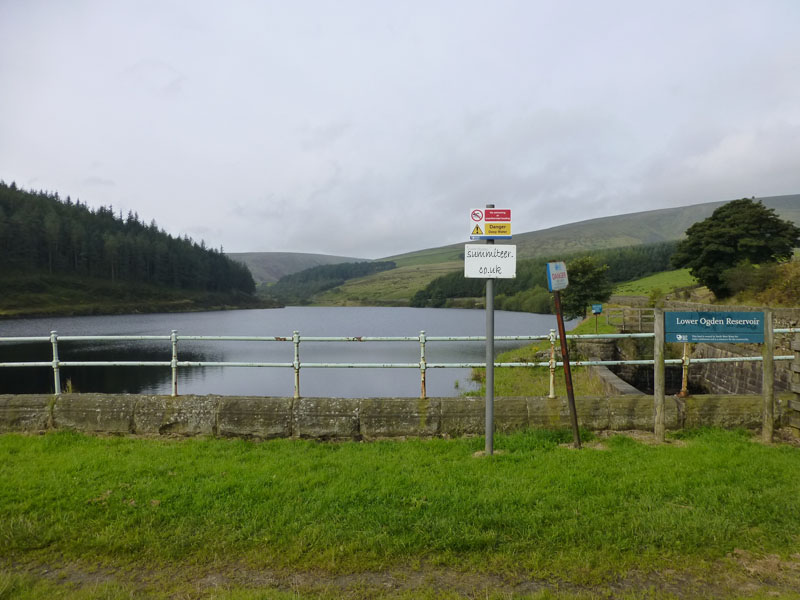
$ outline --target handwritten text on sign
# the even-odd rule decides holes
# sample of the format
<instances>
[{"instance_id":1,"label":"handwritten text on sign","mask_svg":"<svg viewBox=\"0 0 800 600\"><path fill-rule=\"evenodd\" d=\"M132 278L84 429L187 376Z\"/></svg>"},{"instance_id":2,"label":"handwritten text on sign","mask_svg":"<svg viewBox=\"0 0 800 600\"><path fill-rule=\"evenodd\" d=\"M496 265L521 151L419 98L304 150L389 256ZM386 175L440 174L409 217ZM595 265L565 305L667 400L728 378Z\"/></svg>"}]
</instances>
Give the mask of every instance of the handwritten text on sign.
<instances>
[{"instance_id":1,"label":"handwritten text on sign","mask_svg":"<svg viewBox=\"0 0 800 600\"><path fill-rule=\"evenodd\" d=\"M465 278L516 278L516 245L489 245L467 244L465 248Z\"/></svg>"}]
</instances>

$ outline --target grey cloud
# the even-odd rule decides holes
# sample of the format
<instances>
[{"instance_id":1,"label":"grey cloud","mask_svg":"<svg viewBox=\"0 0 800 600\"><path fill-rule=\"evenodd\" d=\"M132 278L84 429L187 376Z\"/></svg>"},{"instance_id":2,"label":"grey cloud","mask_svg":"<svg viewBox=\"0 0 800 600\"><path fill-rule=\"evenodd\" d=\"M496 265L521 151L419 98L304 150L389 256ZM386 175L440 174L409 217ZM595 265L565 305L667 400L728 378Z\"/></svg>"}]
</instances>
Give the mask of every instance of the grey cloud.
<instances>
[{"instance_id":1,"label":"grey cloud","mask_svg":"<svg viewBox=\"0 0 800 600\"><path fill-rule=\"evenodd\" d=\"M83 179L81 183L84 185L89 186L111 187L116 186L116 182L110 179L100 177L96 176L91 176Z\"/></svg>"}]
</instances>

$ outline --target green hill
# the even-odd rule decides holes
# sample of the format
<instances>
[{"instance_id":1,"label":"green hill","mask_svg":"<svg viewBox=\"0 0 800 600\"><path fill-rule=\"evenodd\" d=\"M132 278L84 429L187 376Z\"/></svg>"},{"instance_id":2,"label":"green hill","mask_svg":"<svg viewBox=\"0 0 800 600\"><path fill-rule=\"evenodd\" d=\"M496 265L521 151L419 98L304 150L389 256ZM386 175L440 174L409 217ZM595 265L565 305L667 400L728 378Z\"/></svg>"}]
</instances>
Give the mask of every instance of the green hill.
<instances>
[{"instance_id":1,"label":"green hill","mask_svg":"<svg viewBox=\"0 0 800 600\"><path fill-rule=\"evenodd\" d=\"M277 282L283 276L296 273L314 267L324 265L367 261L365 259L318 254L283 252L248 252L244 253L225 253L228 257L247 266L257 284Z\"/></svg>"},{"instance_id":2,"label":"green hill","mask_svg":"<svg viewBox=\"0 0 800 600\"><path fill-rule=\"evenodd\" d=\"M577 252L677 240L681 238L689 226L708 217L718 208L729 201L720 201L674 208L662 209L592 219L531 232L515 234L511 243L517 245L517 258L533 258L538 256ZM381 259L394 261L400 266L441 263L462 259L463 243L440 247L422 250ZM767 207L775 209L781 218L800 223L800 194L759 198Z\"/></svg>"},{"instance_id":3,"label":"green hill","mask_svg":"<svg viewBox=\"0 0 800 600\"><path fill-rule=\"evenodd\" d=\"M515 234L512 243L516 244L518 259L550 257L597 250L656 243L681 239L689 226L708 217L727 200L674 208L654 210L593 219L526 233ZM463 269L464 244L460 243L383 258L395 262L399 269L351 281L315 300L324 304L360 303L364 305L403 302L412 297L414 293L442 274ZM800 223L800 194L760 198L764 205L775 210L781 218Z\"/></svg>"}]
</instances>

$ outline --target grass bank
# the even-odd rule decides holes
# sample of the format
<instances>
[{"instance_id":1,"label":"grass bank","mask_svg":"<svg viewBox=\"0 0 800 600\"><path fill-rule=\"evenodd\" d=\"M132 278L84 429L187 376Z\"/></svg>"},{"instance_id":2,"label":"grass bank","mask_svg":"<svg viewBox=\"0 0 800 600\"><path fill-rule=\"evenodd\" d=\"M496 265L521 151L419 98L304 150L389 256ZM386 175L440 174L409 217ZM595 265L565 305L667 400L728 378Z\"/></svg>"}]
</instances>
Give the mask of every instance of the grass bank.
<instances>
[{"instance_id":1,"label":"grass bank","mask_svg":"<svg viewBox=\"0 0 800 600\"><path fill-rule=\"evenodd\" d=\"M161 597L272 598L325 596L316 584L330 581L339 595L350 597L465 597L444 592L432 583L448 573L460 581L489 581L509 589L525 580L552 594L513 597L555 598L557 590L630 589L633 598L652 583L684 578L719 587L747 576L737 557L775 556L777 561L791 561L800 541L797 499L800 495L800 448L759 445L745 433L710 430L685 433L658 447L623 436L610 437L577 452L560 445L571 440L570 432L539 430L495 437L498 454L488 459L473 456L483 445L482 438L396 442L326 444L282 439L263 443L217 439L173 441L93 437L63 432L40 436L0 435L0 597L57 597L53 589L87 589L87 581L115 586L94 597ZM417 582L411 595L368 587L379 573L395 573L395 581ZM278 583L294 576L309 585L291 597ZM208 595L210 573L230 583L223 594ZM237 573L251 574L237 585Z\"/></svg>"},{"instance_id":2,"label":"grass bank","mask_svg":"<svg viewBox=\"0 0 800 600\"><path fill-rule=\"evenodd\" d=\"M179 290L144 284L117 282L91 278L31 273L0 277L0 287L4 291L0 298L0 318L9 318L47 316L65 316L167 312L181 312L243 308L268 308L272 306L262 299L242 293L220 293L191 290Z\"/></svg>"},{"instance_id":3,"label":"grass bank","mask_svg":"<svg viewBox=\"0 0 800 600\"><path fill-rule=\"evenodd\" d=\"M667 294L679 289L688 288L699 285L697 281L689 272L689 269L680 269L658 273L639 279L617 285L614 290L614 294L626 296L648 296L652 293Z\"/></svg>"},{"instance_id":4,"label":"grass bank","mask_svg":"<svg viewBox=\"0 0 800 600\"><path fill-rule=\"evenodd\" d=\"M548 367L495 368L495 395L512 397L527 396L548 396L550 388L550 373ZM496 358L496 362L540 362L549 360L550 350L550 341L543 341L499 354ZM602 382L592 375L591 369L587 367L571 367L575 396L591 396L602 395L604 391ZM579 335L599 333L618 333L617 327L605 324L604 319L589 317L567 333L567 335ZM563 367L558 367L555 374L555 394L560 397L567 397ZM467 393L468 395L481 396L485 395L485 369L473 369L473 378L482 384L479 390ZM570 346L571 360L576 360L577 353L573 342ZM556 342L556 359L560 360L560 343Z\"/></svg>"},{"instance_id":5,"label":"grass bank","mask_svg":"<svg viewBox=\"0 0 800 600\"><path fill-rule=\"evenodd\" d=\"M415 293L436 278L463 268L463 263L454 262L413 265L400 267L361 278L350 280L340 286L313 297L313 304L327 306L407 306Z\"/></svg>"}]
</instances>

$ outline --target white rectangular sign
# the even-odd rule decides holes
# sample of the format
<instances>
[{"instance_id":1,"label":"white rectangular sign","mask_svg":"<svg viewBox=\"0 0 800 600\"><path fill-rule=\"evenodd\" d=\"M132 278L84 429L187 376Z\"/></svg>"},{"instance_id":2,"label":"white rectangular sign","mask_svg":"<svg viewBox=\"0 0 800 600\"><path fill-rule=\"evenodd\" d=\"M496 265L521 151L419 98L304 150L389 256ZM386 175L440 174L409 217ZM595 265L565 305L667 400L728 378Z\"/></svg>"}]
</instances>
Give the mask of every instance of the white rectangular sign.
<instances>
[{"instance_id":1,"label":"white rectangular sign","mask_svg":"<svg viewBox=\"0 0 800 600\"><path fill-rule=\"evenodd\" d=\"M558 261L560 262L551 262L547 263L547 278L549 291L556 291L564 289L568 286L568 276L566 266L564 262Z\"/></svg>"},{"instance_id":2,"label":"white rectangular sign","mask_svg":"<svg viewBox=\"0 0 800 600\"><path fill-rule=\"evenodd\" d=\"M516 278L516 245L500 245L466 244L465 249L465 278L482 278L486 279L505 278Z\"/></svg>"}]
</instances>

